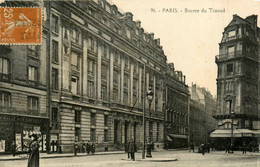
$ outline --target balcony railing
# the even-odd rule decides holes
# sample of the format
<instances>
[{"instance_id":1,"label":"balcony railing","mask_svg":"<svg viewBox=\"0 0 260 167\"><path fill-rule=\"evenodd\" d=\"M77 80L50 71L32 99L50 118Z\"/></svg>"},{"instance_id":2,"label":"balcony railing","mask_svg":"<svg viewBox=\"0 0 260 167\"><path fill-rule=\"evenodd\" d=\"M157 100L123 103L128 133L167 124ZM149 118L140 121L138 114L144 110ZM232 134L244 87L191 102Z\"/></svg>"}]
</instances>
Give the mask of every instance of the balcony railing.
<instances>
[{"instance_id":1,"label":"balcony railing","mask_svg":"<svg viewBox=\"0 0 260 167\"><path fill-rule=\"evenodd\" d=\"M257 59L257 57L255 53L253 53L242 51L244 52L240 51L235 51L237 52L233 52L217 55L215 58L216 62L219 61L221 61L229 59L243 57L247 57L255 59Z\"/></svg>"}]
</instances>

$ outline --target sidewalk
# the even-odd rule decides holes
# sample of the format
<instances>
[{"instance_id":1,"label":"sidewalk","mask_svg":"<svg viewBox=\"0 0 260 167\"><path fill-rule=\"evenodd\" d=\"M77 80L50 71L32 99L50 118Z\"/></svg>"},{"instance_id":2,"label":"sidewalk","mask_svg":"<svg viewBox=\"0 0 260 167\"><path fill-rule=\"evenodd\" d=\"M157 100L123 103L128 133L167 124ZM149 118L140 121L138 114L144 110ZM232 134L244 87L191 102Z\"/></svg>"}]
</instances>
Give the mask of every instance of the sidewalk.
<instances>
[{"instance_id":1,"label":"sidewalk","mask_svg":"<svg viewBox=\"0 0 260 167\"><path fill-rule=\"evenodd\" d=\"M102 155L119 154L125 154L125 151L107 151L105 152L97 152L93 155L91 154L87 155L86 153L77 153L77 156L74 156L74 153L53 153L49 154L45 153L40 153L40 159L55 158L62 158L71 157L88 156ZM14 157L13 158L12 154L8 154L6 155L0 155L0 161L18 160L24 160L28 158L28 156L27 154L23 154L17 155Z\"/></svg>"}]
</instances>

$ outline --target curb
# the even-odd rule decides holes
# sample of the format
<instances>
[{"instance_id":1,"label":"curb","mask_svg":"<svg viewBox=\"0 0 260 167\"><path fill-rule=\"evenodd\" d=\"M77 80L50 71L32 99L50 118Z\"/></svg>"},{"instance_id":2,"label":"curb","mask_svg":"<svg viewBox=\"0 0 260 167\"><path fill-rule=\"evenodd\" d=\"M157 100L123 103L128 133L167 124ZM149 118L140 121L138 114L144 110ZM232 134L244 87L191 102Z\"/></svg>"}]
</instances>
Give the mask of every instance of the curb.
<instances>
[{"instance_id":1,"label":"curb","mask_svg":"<svg viewBox=\"0 0 260 167\"><path fill-rule=\"evenodd\" d=\"M157 158L153 159L154 158L150 159L141 159L137 161L142 161L146 162L144 161L149 162L168 162L177 161L177 158L170 158L172 159L164 158Z\"/></svg>"},{"instance_id":2,"label":"curb","mask_svg":"<svg viewBox=\"0 0 260 167\"><path fill-rule=\"evenodd\" d=\"M62 155L62 154L54 156L43 156L41 157L40 155L40 159L46 159L57 158L61 158L76 157L85 157L92 156L105 155L120 154L126 154L123 152L112 152L110 153L99 153L92 155L82 154L84 155L75 155L77 156L71 155ZM0 159L0 161L9 161L22 160L26 160L29 158L22 156L24 157L8 157L4 159Z\"/></svg>"}]
</instances>

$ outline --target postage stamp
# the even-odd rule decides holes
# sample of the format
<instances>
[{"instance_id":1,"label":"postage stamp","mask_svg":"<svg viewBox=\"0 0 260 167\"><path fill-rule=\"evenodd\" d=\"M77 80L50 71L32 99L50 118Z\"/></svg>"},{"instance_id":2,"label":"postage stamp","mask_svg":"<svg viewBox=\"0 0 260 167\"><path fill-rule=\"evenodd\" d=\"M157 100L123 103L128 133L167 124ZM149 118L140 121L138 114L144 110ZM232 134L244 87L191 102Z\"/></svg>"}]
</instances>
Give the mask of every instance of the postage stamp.
<instances>
[{"instance_id":1,"label":"postage stamp","mask_svg":"<svg viewBox=\"0 0 260 167\"><path fill-rule=\"evenodd\" d=\"M16 8L14 7L0 7L0 44L11 44L15 45L18 44L41 44L42 36L42 23L41 16L42 18L41 8L27 7Z\"/></svg>"}]
</instances>

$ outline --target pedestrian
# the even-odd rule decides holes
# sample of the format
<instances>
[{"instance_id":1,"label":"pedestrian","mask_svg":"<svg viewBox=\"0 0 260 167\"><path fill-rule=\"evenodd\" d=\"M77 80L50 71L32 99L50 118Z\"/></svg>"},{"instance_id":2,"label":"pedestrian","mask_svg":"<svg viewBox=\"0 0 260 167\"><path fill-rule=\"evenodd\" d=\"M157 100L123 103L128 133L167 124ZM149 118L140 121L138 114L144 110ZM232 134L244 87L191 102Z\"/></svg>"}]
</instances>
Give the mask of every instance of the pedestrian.
<instances>
[{"instance_id":1,"label":"pedestrian","mask_svg":"<svg viewBox=\"0 0 260 167\"><path fill-rule=\"evenodd\" d=\"M127 141L126 145L125 146L125 150L128 156L128 160L129 160L131 156L130 145L130 141Z\"/></svg>"},{"instance_id":2,"label":"pedestrian","mask_svg":"<svg viewBox=\"0 0 260 167\"><path fill-rule=\"evenodd\" d=\"M27 167L39 167L39 148L40 146L38 140L38 136L35 134L33 134L29 137L31 138L31 142L29 146L29 152L28 163Z\"/></svg>"},{"instance_id":3,"label":"pedestrian","mask_svg":"<svg viewBox=\"0 0 260 167\"><path fill-rule=\"evenodd\" d=\"M201 144L201 147L202 155L206 154L205 153L205 144Z\"/></svg>"},{"instance_id":4,"label":"pedestrian","mask_svg":"<svg viewBox=\"0 0 260 167\"><path fill-rule=\"evenodd\" d=\"M207 143L207 152L210 153L210 143Z\"/></svg>"},{"instance_id":5,"label":"pedestrian","mask_svg":"<svg viewBox=\"0 0 260 167\"><path fill-rule=\"evenodd\" d=\"M78 155L77 154L78 149L78 145L77 141L75 141L74 146L74 156Z\"/></svg>"},{"instance_id":6,"label":"pedestrian","mask_svg":"<svg viewBox=\"0 0 260 167\"><path fill-rule=\"evenodd\" d=\"M87 141L86 146L86 147L87 154L91 154L90 153L91 148L90 141Z\"/></svg>"},{"instance_id":7,"label":"pedestrian","mask_svg":"<svg viewBox=\"0 0 260 167\"><path fill-rule=\"evenodd\" d=\"M212 143L211 146L211 151L213 151L214 147L214 143Z\"/></svg>"},{"instance_id":8,"label":"pedestrian","mask_svg":"<svg viewBox=\"0 0 260 167\"><path fill-rule=\"evenodd\" d=\"M230 151L230 145L231 144L227 143L226 148L226 153L229 153Z\"/></svg>"},{"instance_id":9,"label":"pedestrian","mask_svg":"<svg viewBox=\"0 0 260 167\"><path fill-rule=\"evenodd\" d=\"M131 160L135 161L135 158L136 146L133 139L132 139L129 145L129 150L131 154Z\"/></svg>"},{"instance_id":10,"label":"pedestrian","mask_svg":"<svg viewBox=\"0 0 260 167\"><path fill-rule=\"evenodd\" d=\"M91 152L93 156L95 152L95 146L94 142L92 142L91 147Z\"/></svg>"},{"instance_id":11,"label":"pedestrian","mask_svg":"<svg viewBox=\"0 0 260 167\"><path fill-rule=\"evenodd\" d=\"M246 148L247 150L246 145L246 144L247 143L243 142L242 149L243 153L241 154L246 154Z\"/></svg>"},{"instance_id":12,"label":"pedestrian","mask_svg":"<svg viewBox=\"0 0 260 167\"><path fill-rule=\"evenodd\" d=\"M13 140L11 146L11 150L14 157L16 154L16 145L15 140Z\"/></svg>"},{"instance_id":13,"label":"pedestrian","mask_svg":"<svg viewBox=\"0 0 260 167\"><path fill-rule=\"evenodd\" d=\"M190 148L189 152L191 152L191 149L194 153L194 144L192 143L190 144Z\"/></svg>"},{"instance_id":14,"label":"pedestrian","mask_svg":"<svg viewBox=\"0 0 260 167\"><path fill-rule=\"evenodd\" d=\"M82 152L85 153L86 151L86 145L84 141L82 141Z\"/></svg>"}]
</instances>

